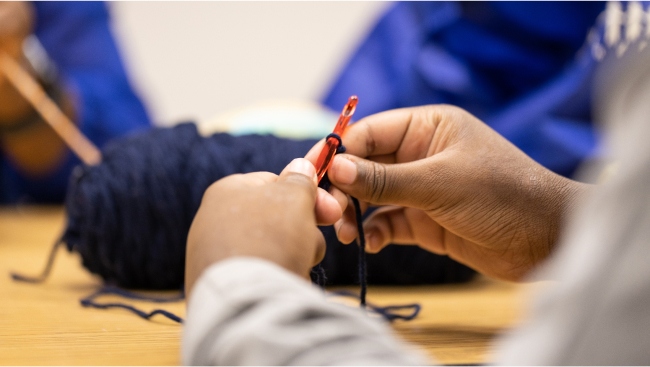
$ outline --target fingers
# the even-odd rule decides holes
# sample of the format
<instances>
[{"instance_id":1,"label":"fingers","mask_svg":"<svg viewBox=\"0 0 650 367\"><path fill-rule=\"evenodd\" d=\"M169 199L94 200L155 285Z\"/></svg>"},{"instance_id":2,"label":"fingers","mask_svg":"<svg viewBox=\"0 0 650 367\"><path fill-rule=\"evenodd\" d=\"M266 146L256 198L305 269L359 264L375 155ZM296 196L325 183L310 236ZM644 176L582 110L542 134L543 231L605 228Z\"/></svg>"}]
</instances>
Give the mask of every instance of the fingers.
<instances>
[{"instance_id":1,"label":"fingers","mask_svg":"<svg viewBox=\"0 0 650 367\"><path fill-rule=\"evenodd\" d=\"M354 155L362 158L380 156L389 156L382 159L384 161L406 162L424 158L431 152L435 134L443 135L443 139L447 131L439 132L438 128L445 121L464 121L473 117L464 111L456 107L445 105L430 105L424 106L398 109L387 111L366 117L350 126L342 137L342 141L348 154ZM324 144L323 138L304 156L314 164Z\"/></svg>"},{"instance_id":2,"label":"fingers","mask_svg":"<svg viewBox=\"0 0 650 367\"><path fill-rule=\"evenodd\" d=\"M243 187L255 187L260 186L277 181L277 176L275 174L268 172L252 172L254 173L242 174L236 174L228 176L217 181L208 187L205 192L203 198L204 203L208 202L214 199L218 201L219 196L224 190L233 189L239 189Z\"/></svg>"},{"instance_id":3,"label":"fingers","mask_svg":"<svg viewBox=\"0 0 650 367\"><path fill-rule=\"evenodd\" d=\"M235 174L227 177L223 180L225 184L230 185L234 187L254 187L263 185L277 181L278 176L270 172L251 172L253 173L241 174Z\"/></svg>"},{"instance_id":4,"label":"fingers","mask_svg":"<svg viewBox=\"0 0 650 367\"><path fill-rule=\"evenodd\" d=\"M355 208L349 196L346 196L347 204L342 216L334 225L337 237L341 243L348 244L355 240L358 236L358 229L357 225ZM362 213L365 213L368 207L367 203L360 201L360 208Z\"/></svg>"},{"instance_id":5,"label":"fingers","mask_svg":"<svg viewBox=\"0 0 650 367\"><path fill-rule=\"evenodd\" d=\"M324 259L326 251L326 241L320 229L316 228L315 227L316 245L315 254L314 259L312 265L312 267L317 265L318 264Z\"/></svg>"},{"instance_id":6,"label":"fingers","mask_svg":"<svg viewBox=\"0 0 650 367\"><path fill-rule=\"evenodd\" d=\"M315 188L317 185L317 180L316 171L314 166L311 162L306 159L302 158L296 158L288 165L285 168L279 175L278 181L283 181L302 180L302 178L295 178L293 174L300 174L311 180L313 184L308 186L313 186L313 190L315 194Z\"/></svg>"},{"instance_id":7,"label":"fingers","mask_svg":"<svg viewBox=\"0 0 650 367\"><path fill-rule=\"evenodd\" d=\"M444 184L447 170L442 164L444 157L431 157L427 159L407 163L395 164L383 164L345 154L336 156L328 173L330 181L339 189L359 199L374 205L395 205L412 207L422 209L430 207L433 201L439 194L440 188L444 188Z\"/></svg>"},{"instance_id":8,"label":"fingers","mask_svg":"<svg viewBox=\"0 0 650 367\"><path fill-rule=\"evenodd\" d=\"M315 211L316 221L318 225L331 225L341 218L343 207L340 203L341 197L345 195L339 191L336 198L324 190L317 187L317 178L315 168L311 162L303 158L297 158L292 161L283 171L278 178L278 182L290 182L309 187L308 189L312 194L314 200L311 204Z\"/></svg>"},{"instance_id":9,"label":"fingers","mask_svg":"<svg viewBox=\"0 0 650 367\"><path fill-rule=\"evenodd\" d=\"M318 189L315 207L316 220L318 225L323 226L331 225L341 218L343 212L341 205L336 198L328 193L323 188L318 188Z\"/></svg>"},{"instance_id":10,"label":"fingers","mask_svg":"<svg viewBox=\"0 0 650 367\"><path fill-rule=\"evenodd\" d=\"M367 157L373 155L389 154L397 151L407 132L413 118L412 109L397 109L376 114L365 118L352 125L348 128L344 137L344 144L348 153L361 157Z\"/></svg>"},{"instance_id":11,"label":"fingers","mask_svg":"<svg viewBox=\"0 0 650 367\"><path fill-rule=\"evenodd\" d=\"M368 217L364 223L364 229L366 241L366 251L370 253L377 253L389 244L410 245L417 245L426 250L438 254L443 255L447 255L447 249L445 245L445 232L444 228L434 221L423 211L417 209L391 206L382 208L374 212Z\"/></svg>"},{"instance_id":12,"label":"fingers","mask_svg":"<svg viewBox=\"0 0 650 367\"><path fill-rule=\"evenodd\" d=\"M429 152L431 143L437 133L438 126L445 120L453 119L459 113L461 109L445 105L430 105L417 107L392 110L369 116L350 126L342 140L346 147L347 153L364 158L379 155L385 155L396 154L400 163L424 158Z\"/></svg>"},{"instance_id":13,"label":"fingers","mask_svg":"<svg viewBox=\"0 0 650 367\"><path fill-rule=\"evenodd\" d=\"M370 253L377 253L386 246L391 243L404 243L413 244L414 240L413 233L404 213L405 208L401 207L390 206L379 209L368 218L364 224L364 233L366 240L366 251Z\"/></svg>"},{"instance_id":14,"label":"fingers","mask_svg":"<svg viewBox=\"0 0 650 367\"><path fill-rule=\"evenodd\" d=\"M349 199L348 195L344 193L340 190L334 186L330 186L329 193L339 204L340 207L342 211L345 211L349 204Z\"/></svg>"},{"instance_id":15,"label":"fingers","mask_svg":"<svg viewBox=\"0 0 650 367\"><path fill-rule=\"evenodd\" d=\"M14 58L20 55L23 41L32 31L33 27L34 12L33 5L26 2L0 2L0 47Z\"/></svg>"},{"instance_id":16,"label":"fingers","mask_svg":"<svg viewBox=\"0 0 650 367\"><path fill-rule=\"evenodd\" d=\"M340 242L344 244L349 244L358 237L358 227L357 229L355 210L350 200L348 204L347 208L343 213L342 217L336 222L334 226L337 237Z\"/></svg>"},{"instance_id":17,"label":"fingers","mask_svg":"<svg viewBox=\"0 0 650 367\"><path fill-rule=\"evenodd\" d=\"M304 158L308 160L315 166L319 155L322 149L325 144L325 139L321 139L318 143L314 145L306 155Z\"/></svg>"}]
</instances>

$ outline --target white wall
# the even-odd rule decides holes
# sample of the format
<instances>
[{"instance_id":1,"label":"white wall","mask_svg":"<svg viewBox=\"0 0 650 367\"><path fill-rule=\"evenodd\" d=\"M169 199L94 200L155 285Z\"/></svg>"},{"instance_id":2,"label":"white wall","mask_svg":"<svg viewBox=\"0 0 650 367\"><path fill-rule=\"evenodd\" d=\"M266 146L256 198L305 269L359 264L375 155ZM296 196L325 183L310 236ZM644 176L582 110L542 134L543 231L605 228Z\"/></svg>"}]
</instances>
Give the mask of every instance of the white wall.
<instances>
[{"instance_id":1,"label":"white wall","mask_svg":"<svg viewBox=\"0 0 650 367\"><path fill-rule=\"evenodd\" d=\"M344 63L381 14L391 4L383 2L115 2L110 5L113 18L113 27L133 83L145 101L156 123L166 125L185 119L204 120L230 109L270 99L297 99L318 100L325 92Z\"/></svg>"}]
</instances>

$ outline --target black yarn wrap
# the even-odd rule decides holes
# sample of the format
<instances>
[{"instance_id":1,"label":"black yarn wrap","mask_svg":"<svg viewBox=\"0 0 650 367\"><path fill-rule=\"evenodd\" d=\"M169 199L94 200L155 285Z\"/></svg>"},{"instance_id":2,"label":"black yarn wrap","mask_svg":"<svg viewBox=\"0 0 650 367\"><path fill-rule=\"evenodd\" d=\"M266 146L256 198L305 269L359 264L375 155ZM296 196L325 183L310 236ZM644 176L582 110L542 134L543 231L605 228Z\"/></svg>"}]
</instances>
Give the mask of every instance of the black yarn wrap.
<instances>
[{"instance_id":1,"label":"black yarn wrap","mask_svg":"<svg viewBox=\"0 0 650 367\"><path fill-rule=\"evenodd\" d=\"M294 158L304 156L317 140L294 140L265 135L233 136L222 132L208 137L199 136L195 124L187 123L170 128L157 128L110 142L104 149L102 163L96 166L78 166L73 173L65 202L68 224L62 239L70 251L76 251L81 255L84 266L93 273L100 275L107 283L130 289L181 289L184 281L185 249L187 234L204 192L214 181L231 174L266 171L278 174ZM430 284L467 281L474 274L472 270L447 258L429 253L414 246L390 246L378 254L368 256L368 281L373 284ZM323 264L329 284L343 285L357 283L356 246L345 246L338 242L332 227L322 227L327 243L327 252Z\"/></svg>"}]
</instances>

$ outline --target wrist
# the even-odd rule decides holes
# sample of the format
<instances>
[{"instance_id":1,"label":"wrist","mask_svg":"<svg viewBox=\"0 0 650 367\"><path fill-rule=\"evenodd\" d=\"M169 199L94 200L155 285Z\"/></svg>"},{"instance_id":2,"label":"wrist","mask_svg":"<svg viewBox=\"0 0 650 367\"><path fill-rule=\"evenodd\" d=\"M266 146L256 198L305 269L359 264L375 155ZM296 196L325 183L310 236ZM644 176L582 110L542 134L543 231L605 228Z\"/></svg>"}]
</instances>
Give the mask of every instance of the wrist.
<instances>
[{"instance_id":1,"label":"wrist","mask_svg":"<svg viewBox=\"0 0 650 367\"><path fill-rule=\"evenodd\" d=\"M592 186L557 175L554 183L551 187L548 201L555 203L555 207L551 210L553 218L552 223L547 227L550 232L549 238L549 253L552 252L558 240L567 219L578 205L579 198Z\"/></svg>"}]
</instances>

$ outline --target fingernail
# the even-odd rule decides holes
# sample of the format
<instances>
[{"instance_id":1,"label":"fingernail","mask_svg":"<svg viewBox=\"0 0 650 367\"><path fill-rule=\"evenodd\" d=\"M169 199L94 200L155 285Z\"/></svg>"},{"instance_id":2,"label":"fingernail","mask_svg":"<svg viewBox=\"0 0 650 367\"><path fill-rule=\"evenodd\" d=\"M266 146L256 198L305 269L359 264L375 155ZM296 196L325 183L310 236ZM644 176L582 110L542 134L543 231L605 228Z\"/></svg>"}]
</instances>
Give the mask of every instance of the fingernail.
<instances>
[{"instance_id":1,"label":"fingernail","mask_svg":"<svg viewBox=\"0 0 650 367\"><path fill-rule=\"evenodd\" d=\"M331 168L334 180L338 183L346 185L352 184L355 180L357 175L357 169L356 164L349 160L342 157L335 157Z\"/></svg>"},{"instance_id":2,"label":"fingernail","mask_svg":"<svg viewBox=\"0 0 650 367\"><path fill-rule=\"evenodd\" d=\"M287 167L287 171L291 172L298 173L314 178L316 174L315 169L312 163L306 159L302 158L295 158Z\"/></svg>"},{"instance_id":3,"label":"fingernail","mask_svg":"<svg viewBox=\"0 0 650 367\"><path fill-rule=\"evenodd\" d=\"M339 234L340 230L342 227L344 223L342 219L341 219L335 223L334 228L335 226L335 231L337 238L339 238Z\"/></svg>"},{"instance_id":4,"label":"fingernail","mask_svg":"<svg viewBox=\"0 0 650 367\"><path fill-rule=\"evenodd\" d=\"M371 233L366 232L364 236L365 237L366 251L371 252L375 251L374 250L373 240L375 239L375 236Z\"/></svg>"},{"instance_id":5,"label":"fingernail","mask_svg":"<svg viewBox=\"0 0 650 367\"><path fill-rule=\"evenodd\" d=\"M377 250L380 244L379 243L379 238L377 234L375 229L364 229L365 234L364 234L366 245L366 250L369 252L377 252Z\"/></svg>"}]
</instances>

